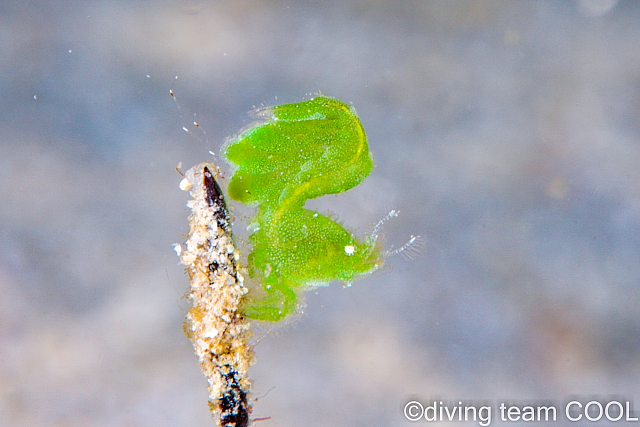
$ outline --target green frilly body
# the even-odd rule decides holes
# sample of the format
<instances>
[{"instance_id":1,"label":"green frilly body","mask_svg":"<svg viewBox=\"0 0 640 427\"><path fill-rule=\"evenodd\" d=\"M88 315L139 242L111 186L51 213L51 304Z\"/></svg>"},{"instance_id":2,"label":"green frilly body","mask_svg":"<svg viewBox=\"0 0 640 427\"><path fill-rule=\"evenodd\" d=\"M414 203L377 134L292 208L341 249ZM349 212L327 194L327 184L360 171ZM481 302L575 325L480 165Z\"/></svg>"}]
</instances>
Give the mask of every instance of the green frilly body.
<instances>
[{"instance_id":1,"label":"green frilly body","mask_svg":"<svg viewBox=\"0 0 640 427\"><path fill-rule=\"evenodd\" d=\"M265 120L244 132L225 146L223 156L236 167L230 181L228 191L232 199L258 208L251 237L252 250L248 258L249 275L262 282L266 295L252 298L244 310L246 316L260 320L277 321L296 311L297 293L306 287L326 284L332 280L352 281L355 276L371 273L381 264L380 251L372 237L361 240L332 219L303 207L306 201L323 195L341 193L359 184L369 175L373 167L373 160L368 148L365 132L354 109L340 100L318 95L309 101L266 108L258 112Z\"/></svg>"}]
</instances>

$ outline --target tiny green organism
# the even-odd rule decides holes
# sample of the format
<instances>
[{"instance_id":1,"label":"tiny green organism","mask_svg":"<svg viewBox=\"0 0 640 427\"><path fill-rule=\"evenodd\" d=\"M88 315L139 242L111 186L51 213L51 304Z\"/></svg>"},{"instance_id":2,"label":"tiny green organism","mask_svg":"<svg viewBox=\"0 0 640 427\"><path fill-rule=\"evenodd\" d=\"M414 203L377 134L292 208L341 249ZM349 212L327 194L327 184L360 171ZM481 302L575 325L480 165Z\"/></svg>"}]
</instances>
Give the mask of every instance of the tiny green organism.
<instances>
[{"instance_id":1,"label":"tiny green organism","mask_svg":"<svg viewBox=\"0 0 640 427\"><path fill-rule=\"evenodd\" d=\"M348 283L358 276L372 272L382 265L382 252L375 233L362 239L329 217L303 207L307 200L330 194L341 193L361 183L370 173L373 167L373 161L362 125L353 107L339 100L324 96L317 96L309 101L260 109L256 112L263 120L227 143L223 149L223 155L235 168L227 190L231 199L259 208L252 222L252 233L249 237L252 249L248 257L248 275L262 283L263 291L251 297L243 309L247 317L262 320L277 321L296 311L299 293L306 288L326 284L332 280L340 280Z\"/></svg>"}]
</instances>

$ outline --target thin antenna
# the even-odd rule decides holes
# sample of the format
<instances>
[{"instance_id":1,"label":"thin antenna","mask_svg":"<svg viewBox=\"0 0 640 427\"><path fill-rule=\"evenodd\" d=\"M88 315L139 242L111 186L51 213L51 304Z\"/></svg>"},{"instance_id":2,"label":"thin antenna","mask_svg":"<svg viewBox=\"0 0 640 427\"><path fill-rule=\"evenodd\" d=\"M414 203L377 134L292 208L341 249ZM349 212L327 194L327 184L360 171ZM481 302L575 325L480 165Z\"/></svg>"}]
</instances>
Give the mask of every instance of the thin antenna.
<instances>
[{"instance_id":1,"label":"thin antenna","mask_svg":"<svg viewBox=\"0 0 640 427\"><path fill-rule=\"evenodd\" d=\"M190 134L201 142L209 145L209 143L206 132L198 123L196 119L198 113L194 113L194 118L193 125L201 131L204 137L204 139L196 134L185 126L181 110L180 105L174 92L173 89L178 78L178 76L176 75L171 85L169 93L173 100L177 110L179 118L180 123L182 130Z\"/></svg>"}]
</instances>

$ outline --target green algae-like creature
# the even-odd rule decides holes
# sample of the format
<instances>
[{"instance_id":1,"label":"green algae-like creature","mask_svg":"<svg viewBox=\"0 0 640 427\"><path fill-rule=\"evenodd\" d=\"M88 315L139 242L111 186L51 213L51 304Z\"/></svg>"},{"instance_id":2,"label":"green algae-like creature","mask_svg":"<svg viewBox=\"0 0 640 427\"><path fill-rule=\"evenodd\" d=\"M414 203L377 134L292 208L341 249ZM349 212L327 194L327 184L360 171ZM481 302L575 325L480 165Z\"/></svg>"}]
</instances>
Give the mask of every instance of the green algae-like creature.
<instances>
[{"instance_id":1,"label":"green algae-like creature","mask_svg":"<svg viewBox=\"0 0 640 427\"><path fill-rule=\"evenodd\" d=\"M227 143L223 150L224 157L236 167L229 183L228 192L232 199L258 208L250 237L252 250L248 257L249 275L262 283L265 292L259 296L253 296L243 309L246 316L257 320L277 321L296 311L296 304L300 291L311 286L325 285L332 280L339 280L349 283L357 276L371 273L382 264L381 253L375 234L362 240L330 218L317 212L303 208L306 201L323 195L341 193L361 183L370 173L374 165L364 130L354 108L337 99L321 96L317 96L309 101L260 109L256 112L263 120Z\"/></svg>"}]
</instances>

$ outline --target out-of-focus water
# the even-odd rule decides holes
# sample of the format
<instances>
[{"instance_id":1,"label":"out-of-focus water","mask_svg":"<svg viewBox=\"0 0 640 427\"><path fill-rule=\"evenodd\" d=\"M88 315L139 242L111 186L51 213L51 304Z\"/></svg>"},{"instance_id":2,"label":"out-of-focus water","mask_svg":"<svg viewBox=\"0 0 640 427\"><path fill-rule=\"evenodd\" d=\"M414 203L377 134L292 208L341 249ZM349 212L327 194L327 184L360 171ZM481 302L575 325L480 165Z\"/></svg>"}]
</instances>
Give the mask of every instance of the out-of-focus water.
<instances>
[{"instance_id":1,"label":"out-of-focus water","mask_svg":"<svg viewBox=\"0 0 640 427\"><path fill-rule=\"evenodd\" d=\"M402 213L385 227L386 245L400 246L413 234L426 239L422 254L412 261L391 257L387 268L344 289L338 284L307 294L304 315L262 334L256 346L254 417L272 417L259 426L339 426L408 425L402 409L409 400L448 399L563 403L572 396L631 399L640 405L640 5L633 1L227 1L2 2L0 13L0 426L212 426L206 403L206 384L182 329L187 281L170 244L183 241L187 228L187 194L179 190L178 162L185 168L211 158L225 140L251 122L246 112L256 106L300 101L319 91L354 104L367 131L377 168L362 185L343 196L326 197L310 203L316 210L336 212L347 225L364 234L392 208ZM575 425L559 413L557 425ZM181 112L168 93L173 89Z\"/></svg>"}]
</instances>

